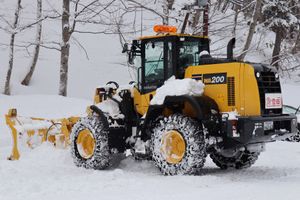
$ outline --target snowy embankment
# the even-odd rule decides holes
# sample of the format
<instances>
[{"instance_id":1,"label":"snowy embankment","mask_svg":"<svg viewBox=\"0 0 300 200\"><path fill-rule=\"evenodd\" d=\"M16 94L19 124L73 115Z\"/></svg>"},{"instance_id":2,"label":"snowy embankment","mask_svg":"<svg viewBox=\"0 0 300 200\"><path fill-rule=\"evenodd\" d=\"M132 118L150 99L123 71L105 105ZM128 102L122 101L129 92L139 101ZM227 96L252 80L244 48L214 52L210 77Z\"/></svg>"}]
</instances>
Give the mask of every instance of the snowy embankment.
<instances>
[{"instance_id":1,"label":"snowy embankment","mask_svg":"<svg viewBox=\"0 0 300 200\"><path fill-rule=\"evenodd\" d=\"M115 163L110 169L103 171L88 170L74 166L69 150L57 149L46 143L33 150L22 152L20 161L6 161L11 149L11 140L9 132L5 125L3 115L11 107L17 107L20 115L53 118L82 114L91 102L84 100L66 98L55 96L15 96L9 97L0 95L0 171L0 200L39 200L67 199L80 200L86 198L93 199L128 199L132 200L179 199L238 199L249 200L270 199L275 200L279 199L294 200L299 198L300 194L299 188L300 182L300 143L279 142L268 144L265 152L262 153L257 162L252 168L244 170L230 170L224 171L217 168L208 157L202 176L183 176L167 177L162 175L152 162L147 161L137 162L131 158L127 158ZM298 95L289 95L288 101L300 99Z\"/></svg>"}]
</instances>

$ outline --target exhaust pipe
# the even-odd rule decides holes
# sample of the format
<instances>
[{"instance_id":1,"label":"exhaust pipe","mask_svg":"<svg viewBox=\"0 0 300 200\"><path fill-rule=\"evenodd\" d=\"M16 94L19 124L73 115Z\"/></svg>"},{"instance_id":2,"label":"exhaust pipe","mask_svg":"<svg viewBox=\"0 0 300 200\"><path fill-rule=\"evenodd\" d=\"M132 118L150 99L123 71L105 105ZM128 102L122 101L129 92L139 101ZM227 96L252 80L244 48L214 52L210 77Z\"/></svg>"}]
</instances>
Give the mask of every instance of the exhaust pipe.
<instances>
[{"instance_id":1,"label":"exhaust pipe","mask_svg":"<svg viewBox=\"0 0 300 200\"><path fill-rule=\"evenodd\" d=\"M229 60L233 60L233 49L235 48L235 44L236 40L237 39L233 38L228 42L227 49L227 59Z\"/></svg>"}]
</instances>

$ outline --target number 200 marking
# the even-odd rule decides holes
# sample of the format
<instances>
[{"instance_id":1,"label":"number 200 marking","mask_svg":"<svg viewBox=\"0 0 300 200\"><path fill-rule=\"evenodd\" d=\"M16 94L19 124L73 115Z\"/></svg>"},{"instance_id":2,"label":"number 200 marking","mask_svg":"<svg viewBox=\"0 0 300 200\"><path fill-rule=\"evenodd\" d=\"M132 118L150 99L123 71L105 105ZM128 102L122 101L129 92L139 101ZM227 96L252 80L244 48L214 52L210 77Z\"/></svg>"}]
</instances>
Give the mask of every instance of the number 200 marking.
<instances>
[{"instance_id":1,"label":"number 200 marking","mask_svg":"<svg viewBox=\"0 0 300 200\"><path fill-rule=\"evenodd\" d=\"M225 77L223 76L213 76L212 79L212 83L216 83L215 84L219 83L223 83L225 81Z\"/></svg>"}]
</instances>

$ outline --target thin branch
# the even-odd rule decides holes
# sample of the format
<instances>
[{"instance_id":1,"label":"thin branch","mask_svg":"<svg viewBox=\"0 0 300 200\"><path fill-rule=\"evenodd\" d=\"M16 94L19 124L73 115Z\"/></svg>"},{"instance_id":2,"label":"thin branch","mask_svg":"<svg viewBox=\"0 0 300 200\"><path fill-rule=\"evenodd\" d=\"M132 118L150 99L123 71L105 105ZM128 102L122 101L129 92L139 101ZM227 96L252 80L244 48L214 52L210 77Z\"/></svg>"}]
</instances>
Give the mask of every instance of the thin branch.
<instances>
[{"instance_id":1,"label":"thin branch","mask_svg":"<svg viewBox=\"0 0 300 200\"><path fill-rule=\"evenodd\" d=\"M160 13L155 10L148 7L147 7L141 3L138 2L134 0L128 0L126 1L131 2L141 7L142 8L143 8L154 13L162 18L164 18L164 16Z\"/></svg>"},{"instance_id":2,"label":"thin branch","mask_svg":"<svg viewBox=\"0 0 300 200\"><path fill-rule=\"evenodd\" d=\"M77 37L76 39L73 35L72 38L74 40L75 44L77 44L84 52L87 60L89 60L88 52L87 51L84 47L77 39Z\"/></svg>"},{"instance_id":3,"label":"thin branch","mask_svg":"<svg viewBox=\"0 0 300 200\"><path fill-rule=\"evenodd\" d=\"M76 24L76 19L78 15L76 14L78 10L78 5L80 0L76 0L75 7L75 17L73 22L72 27L69 32L70 32L71 35L73 32L74 32Z\"/></svg>"},{"instance_id":4,"label":"thin branch","mask_svg":"<svg viewBox=\"0 0 300 200\"><path fill-rule=\"evenodd\" d=\"M30 28L39 23L49 18L54 19L61 17L61 15L57 15L59 16L45 16L34 22L21 27L18 27L16 32L19 32L17 33L24 31L26 29Z\"/></svg>"}]
</instances>

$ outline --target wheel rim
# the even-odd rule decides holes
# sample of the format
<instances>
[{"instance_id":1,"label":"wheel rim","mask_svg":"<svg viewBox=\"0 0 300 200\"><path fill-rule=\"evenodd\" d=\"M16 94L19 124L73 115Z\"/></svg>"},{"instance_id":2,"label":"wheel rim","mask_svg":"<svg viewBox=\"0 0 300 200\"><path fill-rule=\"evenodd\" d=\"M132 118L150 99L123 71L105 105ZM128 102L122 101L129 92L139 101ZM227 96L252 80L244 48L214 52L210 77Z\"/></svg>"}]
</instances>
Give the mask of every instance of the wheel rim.
<instances>
[{"instance_id":1,"label":"wheel rim","mask_svg":"<svg viewBox=\"0 0 300 200\"><path fill-rule=\"evenodd\" d=\"M77 145L78 152L82 158L88 159L92 157L94 153L95 147L95 140L93 136L93 135L90 130L86 129L85 129L81 131L80 131L78 135L77 142L76 141Z\"/></svg>"},{"instance_id":2,"label":"wheel rim","mask_svg":"<svg viewBox=\"0 0 300 200\"><path fill-rule=\"evenodd\" d=\"M166 161L171 164L176 164L180 162L183 158L185 154L186 148L185 140L179 132L175 130L171 130L171 131L166 132L162 138L162 143L161 152Z\"/></svg>"}]
</instances>

